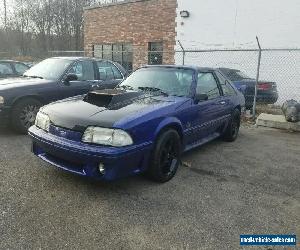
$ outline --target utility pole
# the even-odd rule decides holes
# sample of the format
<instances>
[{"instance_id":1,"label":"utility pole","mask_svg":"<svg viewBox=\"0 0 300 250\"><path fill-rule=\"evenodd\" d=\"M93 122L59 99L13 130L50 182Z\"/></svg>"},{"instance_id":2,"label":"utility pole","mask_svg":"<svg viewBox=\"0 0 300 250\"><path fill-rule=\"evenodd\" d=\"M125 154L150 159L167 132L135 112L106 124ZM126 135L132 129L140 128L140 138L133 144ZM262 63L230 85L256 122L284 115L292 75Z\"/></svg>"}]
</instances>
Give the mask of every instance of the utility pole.
<instances>
[{"instance_id":1,"label":"utility pole","mask_svg":"<svg viewBox=\"0 0 300 250\"><path fill-rule=\"evenodd\" d=\"M253 109L252 114L254 119L255 119L256 113L257 96L257 90L258 84L260 73L261 57L262 51L260 43L258 37L256 36L257 43L259 51L258 49L258 58L257 71L256 80L255 89L253 105Z\"/></svg>"}]
</instances>

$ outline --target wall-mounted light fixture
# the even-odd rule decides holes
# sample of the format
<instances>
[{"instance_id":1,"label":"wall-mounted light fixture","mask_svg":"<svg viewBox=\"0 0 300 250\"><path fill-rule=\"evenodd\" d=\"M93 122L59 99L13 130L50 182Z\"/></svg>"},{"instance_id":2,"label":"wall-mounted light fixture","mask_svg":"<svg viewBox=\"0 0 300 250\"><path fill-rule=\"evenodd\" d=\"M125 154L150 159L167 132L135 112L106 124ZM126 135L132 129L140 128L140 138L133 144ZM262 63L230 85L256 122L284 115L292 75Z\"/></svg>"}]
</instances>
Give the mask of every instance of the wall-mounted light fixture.
<instances>
[{"instance_id":1,"label":"wall-mounted light fixture","mask_svg":"<svg viewBox=\"0 0 300 250\"><path fill-rule=\"evenodd\" d=\"M183 10L184 11L180 11L180 16L183 18L188 18L190 15L189 11Z\"/></svg>"}]
</instances>

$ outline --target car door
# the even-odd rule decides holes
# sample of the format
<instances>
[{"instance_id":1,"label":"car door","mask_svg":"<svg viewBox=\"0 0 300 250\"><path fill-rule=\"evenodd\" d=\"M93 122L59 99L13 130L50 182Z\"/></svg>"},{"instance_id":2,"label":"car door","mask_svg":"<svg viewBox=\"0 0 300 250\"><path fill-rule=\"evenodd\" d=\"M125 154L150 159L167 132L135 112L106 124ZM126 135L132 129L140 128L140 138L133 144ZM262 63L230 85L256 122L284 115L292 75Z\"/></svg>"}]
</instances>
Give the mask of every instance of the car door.
<instances>
[{"instance_id":1,"label":"car door","mask_svg":"<svg viewBox=\"0 0 300 250\"><path fill-rule=\"evenodd\" d=\"M192 124L193 128L194 142L195 143L200 140L213 136L214 133L218 133L218 129L222 126L221 119L223 115L223 102L222 93L219 85L213 72L198 72L197 79L196 94L199 95L203 94L207 95L208 99L195 104L193 108L194 116Z\"/></svg>"},{"instance_id":2,"label":"car door","mask_svg":"<svg viewBox=\"0 0 300 250\"><path fill-rule=\"evenodd\" d=\"M124 77L120 70L111 62L103 60L100 60L96 62L96 68L98 76L98 81L97 86L98 84L98 89L103 89L107 88L110 89L116 87L122 80L123 82Z\"/></svg>"},{"instance_id":3,"label":"car door","mask_svg":"<svg viewBox=\"0 0 300 250\"><path fill-rule=\"evenodd\" d=\"M63 79L62 81L61 88L61 92L62 98L65 98L73 96L85 94L89 92L91 90L95 89L97 85L96 77L94 69L93 61L89 60L82 60L74 63L67 71L64 78L69 74L74 74L77 76L77 80L68 82Z\"/></svg>"}]
</instances>

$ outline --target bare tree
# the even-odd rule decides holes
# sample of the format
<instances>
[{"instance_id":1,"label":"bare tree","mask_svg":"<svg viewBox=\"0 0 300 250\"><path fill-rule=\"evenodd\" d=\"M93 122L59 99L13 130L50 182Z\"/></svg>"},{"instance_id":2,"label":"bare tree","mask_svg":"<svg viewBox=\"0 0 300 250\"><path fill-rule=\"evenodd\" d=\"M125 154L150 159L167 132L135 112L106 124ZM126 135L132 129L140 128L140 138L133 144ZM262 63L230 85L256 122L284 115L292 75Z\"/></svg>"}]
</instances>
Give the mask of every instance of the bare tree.
<instances>
[{"instance_id":1,"label":"bare tree","mask_svg":"<svg viewBox=\"0 0 300 250\"><path fill-rule=\"evenodd\" d=\"M42 55L47 56L47 51L52 50L83 50L83 8L86 6L97 3L101 3L101 0L20 0L15 0L10 2L10 11L8 11L7 4L7 0L3 0L4 10L4 30L0 30L0 43L2 43L0 50L9 50L22 55L31 54ZM4 41L10 41L8 42L4 44Z\"/></svg>"},{"instance_id":2,"label":"bare tree","mask_svg":"<svg viewBox=\"0 0 300 250\"><path fill-rule=\"evenodd\" d=\"M7 5L6 0L3 0L4 6L4 24L5 30L7 33Z\"/></svg>"}]
</instances>

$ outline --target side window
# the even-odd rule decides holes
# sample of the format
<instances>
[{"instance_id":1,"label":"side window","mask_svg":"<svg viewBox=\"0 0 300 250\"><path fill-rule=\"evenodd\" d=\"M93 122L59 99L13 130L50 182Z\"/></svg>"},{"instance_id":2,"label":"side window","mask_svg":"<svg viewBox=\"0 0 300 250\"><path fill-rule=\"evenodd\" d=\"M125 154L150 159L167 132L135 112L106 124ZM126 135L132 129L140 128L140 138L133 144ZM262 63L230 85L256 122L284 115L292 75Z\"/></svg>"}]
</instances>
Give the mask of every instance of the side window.
<instances>
[{"instance_id":1,"label":"side window","mask_svg":"<svg viewBox=\"0 0 300 250\"><path fill-rule=\"evenodd\" d=\"M20 63L16 63L14 64L16 72L21 75L23 75L25 72L26 71L29 69L26 65Z\"/></svg>"},{"instance_id":2,"label":"side window","mask_svg":"<svg viewBox=\"0 0 300 250\"><path fill-rule=\"evenodd\" d=\"M223 75L218 72L216 72L218 78L222 88L224 96L228 96L235 95L236 93L235 91L230 84L223 76Z\"/></svg>"},{"instance_id":3,"label":"side window","mask_svg":"<svg viewBox=\"0 0 300 250\"><path fill-rule=\"evenodd\" d=\"M118 69L115 65L111 64L111 67L114 75L114 79L122 79L123 77L119 70Z\"/></svg>"},{"instance_id":4,"label":"side window","mask_svg":"<svg viewBox=\"0 0 300 250\"><path fill-rule=\"evenodd\" d=\"M108 62L104 61L98 61L97 64L100 80L106 80L121 79L122 77L122 76L118 69L112 64Z\"/></svg>"},{"instance_id":5,"label":"side window","mask_svg":"<svg viewBox=\"0 0 300 250\"><path fill-rule=\"evenodd\" d=\"M0 61L0 75L13 75L13 70L10 64L8 63L1 63Z\"/></svg>"},{"instance_id":6,"label":"side window","mask_svg":"<svg viewBox=\"0 0 300 250\"><path fill-rule=\"evenodd\" d=\"M220 96L220 93L217 82L212 73L198 73L198 79L196 91L197 94L204 94L208 95L208 99L212 99L216 98Z\"/></svg>"},{"instance_id":7,"label":"side window","mask_svg":"<svg viewBox=\"0 0 300 250\"><path fill-rule=\"evenodd\" d=\"M81 61L74 64L69 71L69 73L78 75L77 76L79 81L95 80L93 65L94 64L90 61Z\"/></svg>"}]
</instances>

